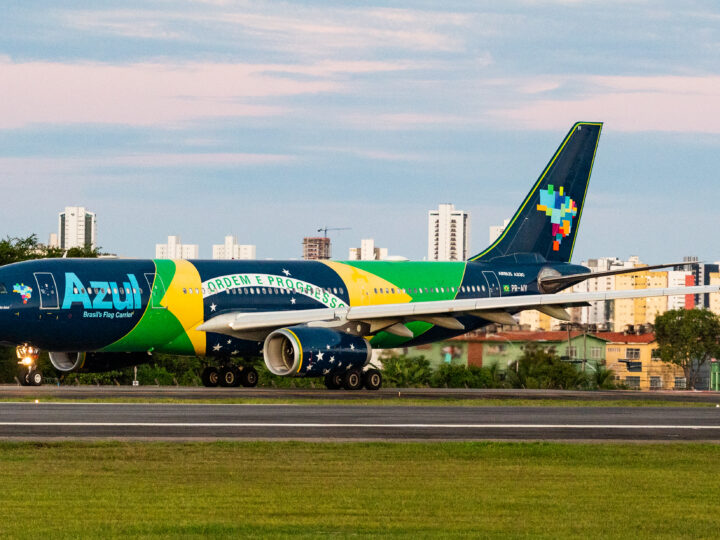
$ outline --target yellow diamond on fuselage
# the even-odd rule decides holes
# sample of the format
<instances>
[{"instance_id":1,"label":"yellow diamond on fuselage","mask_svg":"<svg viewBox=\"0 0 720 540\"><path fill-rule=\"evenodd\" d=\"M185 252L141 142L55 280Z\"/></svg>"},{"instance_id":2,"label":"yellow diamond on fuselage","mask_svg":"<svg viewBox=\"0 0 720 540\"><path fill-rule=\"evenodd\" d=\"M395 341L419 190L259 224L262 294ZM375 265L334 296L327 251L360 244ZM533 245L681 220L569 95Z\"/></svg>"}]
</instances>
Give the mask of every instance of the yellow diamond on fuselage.
<instances>
[{"instance_id":1,"label":"yellow diamond on fuselage","mask_svg":"<svg viewBox=\"0 0 720 540\"><path fill-rule=\"evenodd\" d=\"M331 261L321 261L336 272L344 282L349 295L350 306L396 303L409 303L413 298L400 288L391 282L370 272L347 264Z\"/></svg>"}]
</instances>

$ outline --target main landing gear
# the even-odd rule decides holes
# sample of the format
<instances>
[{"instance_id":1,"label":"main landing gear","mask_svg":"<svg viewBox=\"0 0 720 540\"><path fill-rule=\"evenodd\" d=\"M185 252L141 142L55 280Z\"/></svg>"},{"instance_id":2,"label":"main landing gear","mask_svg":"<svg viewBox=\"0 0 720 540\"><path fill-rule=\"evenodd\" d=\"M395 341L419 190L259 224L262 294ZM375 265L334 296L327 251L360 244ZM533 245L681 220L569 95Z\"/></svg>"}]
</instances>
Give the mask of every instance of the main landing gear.
<instances>
[{"instance_id":1,"label":"main landing gear","mask_svg":"<svg viewBox=\"0 0 720 540\"><path fill-rule=\"evenodd\" d=\"M215 387L219 386L226 387L237 387L241 385L245 387L255 387L258 383L258 374L254 367L231 364L225 364L220 367L208 366L202 371L201 378L204 386L209 387Z\"/></svg>"},{"instance_id":2,"label":"main landing gear","mask_svg":"<svg viewBox=\"0 0 720 540\"><path fill-rule=\"evenodd\" d=\"M26 344L21 346L16 347L16 352L18 359L18 364L28 369L22 369L18 377L21 385L26 386L38 386L42 385L43 379L42 373L37 370L37 362L39 355L39 349Z\"/></svg>"},{"instance_id":3,"label":"main landing gear","mask_svg":"<svg viewBox=\"0 0 720 540\"><path fill-rule=\"evenodd\" d=\"M361 390L363 387L369 390L378 390L382 385L382 375L380 371L374 368L364 371L357 369L351 369L344 372L337 372L326 375L324 379L325 386L329 389L334 390L342 388L349 390Z\"/></svg>"}]
</instances>

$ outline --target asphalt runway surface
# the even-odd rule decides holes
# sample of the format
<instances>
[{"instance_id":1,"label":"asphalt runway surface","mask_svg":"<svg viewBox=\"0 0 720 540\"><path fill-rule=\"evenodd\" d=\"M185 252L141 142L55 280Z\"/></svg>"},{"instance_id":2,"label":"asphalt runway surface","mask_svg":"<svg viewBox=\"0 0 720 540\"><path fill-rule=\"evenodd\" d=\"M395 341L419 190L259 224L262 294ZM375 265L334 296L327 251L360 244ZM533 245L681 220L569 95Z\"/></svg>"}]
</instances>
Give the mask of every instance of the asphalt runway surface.
<instances>
[{"instance_id":1,"label":"asphalt runway surface","mask_svg":"<svg viewBox=\"0 0 720 540\"><path fill-rule=\"evenodd\" d=\"M633 400L705 403L720 404L720 393L703 391L661 391L645 392L616 390L608 391L592 391L504 389L384 388L378 391L362 391L328 390L320 383L316 389L304 388L216 388L169 386L111 386L71 385L57 386L48 384L38 387L26 387L8 384L0 385L0 402L9 399L47 398L72 400L97 399L175 399L191 401L210 401L229 398L248 399L266 399L270 402L285 399L301 400L310 399L334 400L351 402L355 400L384 400L401 398L418 399L472 400L503 399L598 401L612 400L616 401Z\"/></svg>"},{"instance_id":2,"label":"asphalt runway surface","mask_svg":"<svg viewBox=\"0 0 720 540\"><path fill-rule=\"evenodd\" d=\"M180 441L207 440L408 441L539 440L569 441L720 441L720 408L672 407L519 407L374 406L338 404L322 405L250 405L103 403L48 403L2 402L0 406L0 439L48 440L77 439L166 440Z\"/></svg>"}]
</instances>

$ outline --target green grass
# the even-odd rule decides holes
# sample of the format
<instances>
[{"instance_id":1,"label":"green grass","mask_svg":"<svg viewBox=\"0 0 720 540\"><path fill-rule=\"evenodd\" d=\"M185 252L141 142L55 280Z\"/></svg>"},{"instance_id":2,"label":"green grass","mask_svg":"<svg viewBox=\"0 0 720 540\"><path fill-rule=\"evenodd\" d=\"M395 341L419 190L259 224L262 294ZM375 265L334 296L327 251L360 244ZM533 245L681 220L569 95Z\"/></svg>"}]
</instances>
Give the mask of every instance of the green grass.
<instances>
[{"instance_id":1,"label":"green grass","mask_svg":"<svg viewBox=\"0 0 720 540\"><path fill-rule=\"evenodd\" d=\"M295 443L0 443L0 538L149 537L292 537L311 538L333 536L544 538L706 538L717 537L720 524L717 496L720 491L720 446L696 444L648 444L464 443L412 444L370 443L327 444Z\"/></svg>"},{"instance_id":2,"label":"green grass","mask_svg":"<svg viewBox=\"0 0 720 540\"><path fill-rule=\"evenodd\" d=\"M337 399L277 397L265 398L245 398L241 397L219 398L212 397L195 399L185 398L114 397L104 398L59 398L49 395L39 395L28 397L19 397L13 396L3 397L0 401L7 402L33 402L37 399L42 402L120 403L198 404L244 404L253 405L262 404L366 406L439 406L486 407L509 406L540 407L716 407L720 402L720 394L717 398L717 403L685 401L655 400L644 400L640 399L626 400L534 399L510 398L504 399L492 398L470 399L434 398L410 398L394 397Z\"/></svg>"}]
</instances>

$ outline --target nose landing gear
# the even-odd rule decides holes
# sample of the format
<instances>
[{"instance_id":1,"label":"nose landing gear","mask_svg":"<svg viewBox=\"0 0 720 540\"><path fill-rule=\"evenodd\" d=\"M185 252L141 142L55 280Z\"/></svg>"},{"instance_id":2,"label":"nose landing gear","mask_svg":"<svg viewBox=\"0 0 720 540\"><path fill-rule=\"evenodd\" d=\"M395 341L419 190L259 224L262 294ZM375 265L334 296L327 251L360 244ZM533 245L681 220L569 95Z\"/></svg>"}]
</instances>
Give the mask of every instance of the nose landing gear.
<instances>
[{"instance_id":1,"label":"nose landing gear","mask_svg":"<svg viewBox=\"0 0 720 540\"><path fill-rule=\"evenodd\" d=\"M42 373L37 370L37 362L39 355L39 349L30 345L27 344L16 347L16 354L18 358L18 364L28 369L25 372L24 368L19 375L20 384L24 386L40 386L43 380Z\"/></svg>"}]
</instances>

